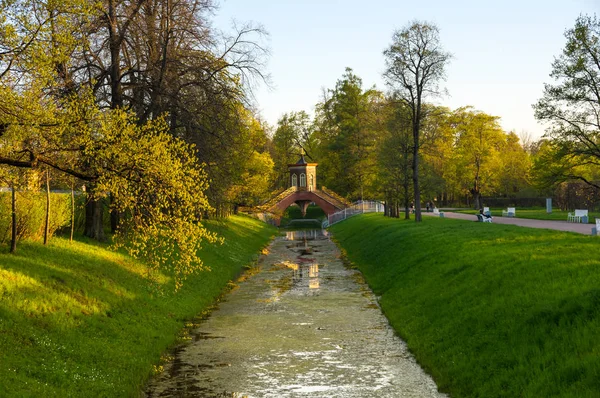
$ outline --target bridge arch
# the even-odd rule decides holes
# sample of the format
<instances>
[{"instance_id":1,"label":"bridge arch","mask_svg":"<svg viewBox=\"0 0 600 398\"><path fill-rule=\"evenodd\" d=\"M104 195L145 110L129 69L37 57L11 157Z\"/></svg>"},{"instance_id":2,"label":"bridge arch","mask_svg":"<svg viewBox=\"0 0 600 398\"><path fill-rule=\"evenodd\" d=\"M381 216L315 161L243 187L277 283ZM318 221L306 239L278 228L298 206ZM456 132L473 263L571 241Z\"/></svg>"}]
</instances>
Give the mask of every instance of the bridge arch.
<instances>
[{"instance_id":1,"label":"bridge arch","mask_svg":"<svg viewBox=\"0 0 600 398\"><path fill-rule=\"evenodd\" d=\"M343 209L335 205L317 194L313 191L299 190L287 196L275 204L271 209L273 214L283 214L288 207L295 203L299 205L304 215L306 211L306 209L311 202L313 202L323 210L327 216ZM276 225L280 225L278 221Z\"/></svg>"}]
</instances>

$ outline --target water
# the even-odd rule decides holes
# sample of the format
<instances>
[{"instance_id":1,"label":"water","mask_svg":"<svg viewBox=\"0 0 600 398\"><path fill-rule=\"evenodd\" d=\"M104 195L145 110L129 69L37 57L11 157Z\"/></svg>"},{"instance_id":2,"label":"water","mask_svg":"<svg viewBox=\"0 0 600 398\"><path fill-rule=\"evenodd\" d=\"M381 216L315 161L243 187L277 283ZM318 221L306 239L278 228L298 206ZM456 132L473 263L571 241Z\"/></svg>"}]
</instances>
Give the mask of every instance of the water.
<instances>
[{"instance_id":1,"label":"water","mask_svg":"<svg viewBox=\"0 0 600 398\"><path fill-rule=\"evenodd\" d=\"M362 279L361 274L344 266L334 243L330 241L325 230L286 231L271 244L269 254L261 259L260 272L241 283L193 333L192 341L175 352L173 362L165 366L165 371L151 381L146 392L148 397L367 397L442 397L431 378L420 369L401 340L396 336L378 307L376 299Z\"/></svg>"}]
</instances>

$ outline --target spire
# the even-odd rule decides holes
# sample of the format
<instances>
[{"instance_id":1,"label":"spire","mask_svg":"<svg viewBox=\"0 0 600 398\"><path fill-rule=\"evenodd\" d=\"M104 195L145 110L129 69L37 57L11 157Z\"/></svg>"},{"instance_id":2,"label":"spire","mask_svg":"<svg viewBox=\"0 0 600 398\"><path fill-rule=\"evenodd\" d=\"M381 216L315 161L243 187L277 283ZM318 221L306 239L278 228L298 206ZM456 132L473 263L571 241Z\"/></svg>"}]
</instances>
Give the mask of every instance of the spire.
<instances>
[{"instance_id":1,"label":"spire","mask_svg":"<svg viewBox=\"0 0 600 398\"><path fill-rule=\"evenodd\" d=\"M296 164L307 164L307 163L304 157L305 156L305 152L302 146L301 148L301 157Z\"/></svg>"}]
</instances>

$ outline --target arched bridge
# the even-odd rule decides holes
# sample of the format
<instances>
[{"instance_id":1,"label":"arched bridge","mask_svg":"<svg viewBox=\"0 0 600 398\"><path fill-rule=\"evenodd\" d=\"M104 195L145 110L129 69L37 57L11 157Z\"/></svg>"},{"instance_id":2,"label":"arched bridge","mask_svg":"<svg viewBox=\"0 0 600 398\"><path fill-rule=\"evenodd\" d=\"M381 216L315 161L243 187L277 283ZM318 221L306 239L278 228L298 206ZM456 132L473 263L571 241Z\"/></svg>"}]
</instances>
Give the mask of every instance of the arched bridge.
<instances>
[{"instance_id":1,"label":"arched bridge","mask_svg":"<svg viewBox=\"0 0 600 398\"><path fill-rule=\"evenodd\" d=\"M325 187L321 189L309 189L302 187L292 186L274 197L261 207L266 211L274 215L276 225L279 225L281 217L289 206L295 203L301 208L303 216L306 214L306 209L310 203L314 203L322 209L328 216L345 208L350 205L347 201Z\"/></svg>"}]
</instances>

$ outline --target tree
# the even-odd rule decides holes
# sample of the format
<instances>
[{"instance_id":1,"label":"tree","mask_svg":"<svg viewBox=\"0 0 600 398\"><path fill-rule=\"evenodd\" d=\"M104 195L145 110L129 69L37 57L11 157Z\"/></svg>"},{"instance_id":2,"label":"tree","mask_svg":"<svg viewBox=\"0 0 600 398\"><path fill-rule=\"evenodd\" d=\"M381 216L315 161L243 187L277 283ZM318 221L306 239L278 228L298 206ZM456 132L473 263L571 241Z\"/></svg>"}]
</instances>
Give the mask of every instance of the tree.
<instances>
[{"instance_id":1,"label":"tree","mask_svg":"<svg viewBox=\"0 0 600 398\"><path fill-rule=\"evenodd\" d=\"M538 165L546 163L545 185L551 181L557 183L570 180L580 180L600 190L598 175L598 166L600 166L600 20L595 16L580 15L577 19L574 27L565 32L566 43L561 55L555 58L550 76L554 79L554 83L545 85L543 97L534 105L535 117L548 125L545 137L552 141L544 148L544 155ZM552 165L548 165L548 161L552 161Z\"/></svg>"},{"instance_id":2,"label":"tree","mask_svg":"<svg viewBox=\"0 0 600 398\"><path fill-rule=\"evenodd\" d=\"M273 159L275 163L276 180L277 188L287 188L288 182L288 164L292 164L297 161L302 151L313 161L318 161L313 147L314 146L313 125L308 115L304 110L283 115L278 121L278 125L273 138Z\"/></svg>"},{"instance_id":3,"label":"tree","mask_svg":"<svg viewBox=\"0 0 600 398\"><path fill-rule=\"evenodd\" d=\"M326 185L343 196L355 199L361 199L372 194L370 189L375 175L375 152L378 133L381 128L374 117L377 113L378 104L384 100L380 92L374 89L362 90L362 80L347 67L343 77L337 81L335 89L329 91L330 96L324 99L323 103L318 105L319 123L317 136L322 150L326 150L327 155L321 157L321 181L325 181Z\"/></svg>"},{"instance_id":4,"label":"tree","mask_svg":"<svg viewBox=\"0 0 600 398\"><path fill-rule=\"evenodd\" d=\"M520 191L525 188L529 187L530 170L532 165L530 156L520 142L519 138L513 131L505 135L505 139L500 156L500 160L501 164L498 185L498 192L507 197L514 197Z\"/></svg>"},{"instance_id":5,"label":"tree","mask_svg":"<svg viewBox=\"0 0 600 398\"><path fill-rule=\"evenodd\" d=\"M419 176L419 154L422 122L427 117L427 113L423 111L424 100L429 96L440 94L439 83L445 79L445 68L452 56L443 50L440 43L439 30L435 25L425 22L416 21L404 28L394 32L391 45L383 52L386 59L386 69L384 76L387 84L391 86L398 98L405 102L410 109L413 140L413 152L412 159L413 181L415 200L415 220L420 223L421 219Z\"/></svg>"},{"instance_id":6,"label":"tree","mask_svg":"<svg viewBox=\"0 0 600 398\"><path fill-rule=\"evenodd\" d=\"M454 111L450 119L451 126L454 130L455 144L453 164L455 176L462 190L469 192L473 198L473 205L475 209L483 209L481 198L483 192L492 192L497 184L501 167L500 152L504 144L505 136L498 123L498 117L488 115L479 111L474 111L469 107L463 107Z\"/></svg>"},{"instance_id":7,"label":"tree","mask_svg":"<svg viewBox=\"0 0 600 398\"><path fill-rule=\"evenodd\" d=\"M400 208L402 204L405 214L405 219L410 219L410 170L412 162L412 152L413 144L409 110L405 103L392 97L388 99L386 110L387 127L378 147L378 174L380 183L384 191L386 206L386 215L393 217L399 217Z\"/></svg>"}]
</instances>

